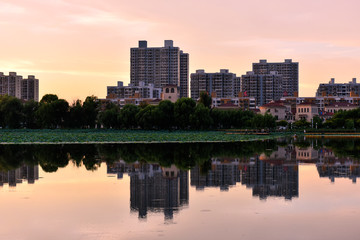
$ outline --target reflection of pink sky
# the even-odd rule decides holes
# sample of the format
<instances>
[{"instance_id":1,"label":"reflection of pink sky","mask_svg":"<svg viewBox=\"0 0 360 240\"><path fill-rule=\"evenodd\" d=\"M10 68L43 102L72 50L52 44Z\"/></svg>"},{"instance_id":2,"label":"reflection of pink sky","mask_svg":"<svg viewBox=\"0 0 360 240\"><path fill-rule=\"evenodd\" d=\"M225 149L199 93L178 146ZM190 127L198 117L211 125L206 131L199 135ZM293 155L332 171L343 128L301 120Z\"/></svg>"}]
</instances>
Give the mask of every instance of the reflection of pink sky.
<instances>
[{"instance_id":1,"label":"reflection of pink sky","mask_svg":"<svg viewBox=\"0 0 360 240\"><path fill-rule=\"evenodd\" d=\"M287 202L284 198L269 197L266 201L252 196L252 189L238 183L226 192L221 192L219 188L207 188L203 191L196 191L194 186L189 188L189 207L182 209L175 214L172 224L165 224L163 212L149 213L146 220L140 221L137 213L130 213L130 196L129 177L125 173L123 179L119 180L114 177L108 177L104 162L96 172L87 171L84 167L78 168L72 167L70 163L66 168L61 168L55 173L45 173L40 169L39 174L40 178L34 185L18 184L16 188L9 192L6 188L0 190L0 211L3 216L0 220L0 239L122 239L158 239L162 237L166 239L219 239L223 238L234 239L357 239L358 235L357 227L359 220L360 183L353 184L350 179L336 179L333 185L328 178L319 178L315 165L299 165L299 197Z\"/></svg>"},{"instance_id":2,"label":"reflection of pink sky","mask_svg":"<svg viewBox=\"0 0 360 240\"><path fill-rule=\"evenodd\" d=\"M132 1L106 0L55 0L51 1L39 0L28 1L12 0L2 0L0 4L0 22L1 36L0 72L17 71L21 75L35 74L40 80L40 95L52 92L70 101L93 94L104 98L106 93L106 86L115 84L119 80L129 83L129 47L136 47L138 40L146 39L149 46L162 46L164 39L173 39L176 46L190 53L190 73L200 68L209 71L216 71L222 68L228 68L239 75L251 70L251 63L265 58L269 61L283 61L286 57L300 62L300 96L313 96L319 83L326 82L333 76L340 82L349 82L353 76L360 78L358 70L360 66L360 45L359 40L360 16L358 12L360 2L356 0L340 1L293 1L278 0L270 1L261 0L247 1L230 0L224 1L215 0L183 1L152 1L138 0Z\"/></svg>"}]
</instances>

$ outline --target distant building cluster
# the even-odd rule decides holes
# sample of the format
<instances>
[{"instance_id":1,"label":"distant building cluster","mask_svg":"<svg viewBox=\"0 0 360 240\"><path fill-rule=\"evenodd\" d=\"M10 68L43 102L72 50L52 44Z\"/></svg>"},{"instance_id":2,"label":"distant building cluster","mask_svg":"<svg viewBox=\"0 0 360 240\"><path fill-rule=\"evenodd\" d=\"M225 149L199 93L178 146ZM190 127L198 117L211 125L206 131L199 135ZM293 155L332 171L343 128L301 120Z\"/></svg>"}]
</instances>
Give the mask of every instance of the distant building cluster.
<instances>
[{"instance_id":1,"label":"distant building cluster","mask_svg":"<svg viewBox=\"0 0 360 240\"><path fill-rule=\"evenodd\" d=\"M16 73L17 72L10 72L9 75L4 75L4 73L0 72L0 95L7 95L15 97L26 101L30 100L39 101L39 80L34 77L36 76L30 75L27 77L29 78L24 78Z\"/></svg>"},{"instance_id":2,"label":"distant building cluster","mask_svg":"<svg viewBox=\"0 0 360 240\"><path fill-rule=\"evenodd\" d=\"M181 51L179 47L174 47L172 40L165 40L163 47L148 47L146 41L139 41L138 47L131 49L130 64L131 68L130 83L127 87L120 81L117 86L108 86L106 99L122 106L128 103L139 105L142 101L151 104L156 104L163 100L169 100L173 102L182 97L191 97L195 102L199 100L201 92L207 92L212 98L212 107L220 109L237 109L250 110L264 114L268 113L274 116L279 120L294 121L303 119L309 121L316 115L325 119L329 118L335 113L341 110L351 110L359 107L360 84L356 83L355 77L350 83L335 83L333 77L328 84L320 84L315 97L299 97L299 63L286 58L283 62L268 62L265 58L252 65L252 70L240 76L226 69L222 69L218 72L207 72L201 68L190 74L190 85L189 81L189 54Z\"/></svg>"},{"instance_id":3,"label":"distant building cluster","mask_svg":"<svg viewBox=\"0 0 360 240\"><path fill-rule=\"evenodd\" d=\"M175 102L178 98L187 97L198 100L201 92L206 92L216 100L214 107L229 108L245 107L245 109L250 109L278 100L282 97L293 96L297 97L298 93L298 63L288 59L281 63L271 63L261 59L259 63L253 63L253 67L252 71L240 77L226 69L222 69L218 72L212 73L206 72L202 69L190 74L190 96L189 95L189 54L182 51L179 47L175 47L172 40L164 40L164 47L148 47L147 41L140 40L138 46L130 49L130 85L124 86L122 82L118 82L117 86L108 86L106 99L121 105L124 103L133 102L135 98L137 103L143 101L147 102L166 99ZM174 91L171 96L167 94L166 90L172 88Z\"/></svg>"}]
</instances>

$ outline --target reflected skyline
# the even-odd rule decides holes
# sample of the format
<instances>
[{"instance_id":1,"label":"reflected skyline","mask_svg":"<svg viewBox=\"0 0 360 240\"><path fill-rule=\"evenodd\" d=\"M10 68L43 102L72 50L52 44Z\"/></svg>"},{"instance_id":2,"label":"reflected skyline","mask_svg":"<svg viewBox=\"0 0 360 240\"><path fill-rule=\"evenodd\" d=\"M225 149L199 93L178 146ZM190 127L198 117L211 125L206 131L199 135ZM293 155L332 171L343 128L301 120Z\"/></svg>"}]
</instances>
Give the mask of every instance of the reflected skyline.
<instances>
[{"instance_id":1,"label":"reflected skyline","mask_svg":"<svg viewBox=\"0 0 360 240\"><path fill-rule=\"evenodd\" d=\"M358 153L359 140L346 140L280 139L276 141L269 141L237 144L137 145L66 145L0 146L0 177L3 187L0 187L1 210L3 217L0 221L0 239L95 239L157 239L161 238L186 239L218 239L225 236L231 239L261 239L270 236L283 240L298 236L302 239L357 239L356 224L359 220L360 185L358 183L360 159ZM255 227L262 231L254 231Z\"/></svg>"},{"instance_id":2,"label":"reflected skyline","mask_svg":"<svg viewBox=\"0 0 360 240\"><path fill-rule=\"evenodd\" d=\"M173 215L179 210L188 205L189 201L188 175L188 171L183 171L179 169L174 165L167 167L162 167L158 164L135 163L131 164L127 164L123 161L120 161L107 166L107 174L117 174L118 179L122 179L125 172L130 176L130 210L138 213L139 218L146 219L148 212L164 212L165 220L169 220L173 219Z\"/></svg>"},{"instance_id":3,"label":"reflected skyline","mask_svg":"<svg viewBox=\"0 0 360 240\"><path fill-rule=\"evenodd\" d=\"M0 171L0 189L5 185L3 184L8 184L10 188L11 187L16 187L17 184L21 184L25 181L29 184L34 184L39 178L39 166L37 165L28 165L24 164L24 165L18 168L7 171Z\"/></svg>"}]
</instances>

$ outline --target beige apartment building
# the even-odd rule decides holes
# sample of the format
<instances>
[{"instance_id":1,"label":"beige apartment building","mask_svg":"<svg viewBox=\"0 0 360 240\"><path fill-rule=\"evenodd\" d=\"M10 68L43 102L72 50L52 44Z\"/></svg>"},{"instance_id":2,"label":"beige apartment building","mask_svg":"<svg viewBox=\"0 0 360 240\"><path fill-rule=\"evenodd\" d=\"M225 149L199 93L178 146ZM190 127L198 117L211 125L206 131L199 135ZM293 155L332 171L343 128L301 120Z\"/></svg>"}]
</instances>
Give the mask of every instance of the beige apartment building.
<instances>
[{"instance_id":1,"label":"beige apartment building","mask_svg":"<svg viewBox=\"0 0 360 240\"><path fill-rule=\"evenodd\" d=\"M172 84L180 87L180 97L188 97L189 58L189 54L181 51L179 47L174 47L172 40L165 40L163 47L147 47L147 41L139 41L139 44L137 48L131 48L130 67L130 83L135 86L139 86L140 82L144 82L146 85L153 84L155 88L161 88L166 85Z\"/></svg>"},{"instance_id":2,"label":"beige apartment building","mask_svg":"<svg viewBox=\"0 0 360 240\"><path fill-rule=\"evenodd\" d=\"M242 92L245 97L252 97L256 99L257 106L261 106L270 102L279 100L283 95L282 80L282 76L278 74L278 72L273 71L268 74L257 74L250 71L246 75L242 75L241 80L241 86Z\"/></svg>"},{"instance_id":3,"label":"beige apartment building","mask_svg":"<svg viewBox=\"0 0 360 240\"><path fill-rule=\"evenodd\" d=\"M240 87L240 78L235 76L237 74L232 73L227 69L220 69L220 72L212 73L207 73L202 69L196 71L196 73L192 73L190 79L191 77L191 99L197 100L200 96L200 92L206 92L212 96L214 95L218 98L233 98L237 96L241 90Z\"/></svg>"},{"instance_id":4,"label":"beige apartment building","mask_svg":"<svg viewBox=\"0 0 360 240\"><path fill-rule=\"evenodd\" d=\"M292 59L285 59L284 62L269 62L265 59L266 60L260 60L259 63L253 63L253 70L254 74L269 74L275 71L281 76L282 96L298 96L299 88L299 62L293 62Z\"/></svg>"},{"instance_id":5,"label":"beige apartment building","mask_svg":"<svg viewBox=\"0 0 360 240\"><path fill-rule=\"evenodd\" d=\"M34 77L36 76L30 75L29 75L27 79L23 79L23 77L15 72L10 72L9 75L4 75L1 71L0 73L0 95L7 95L15 97L26 101L30 100L39 101L39 80Z\"/></svg>"}]
</instances>

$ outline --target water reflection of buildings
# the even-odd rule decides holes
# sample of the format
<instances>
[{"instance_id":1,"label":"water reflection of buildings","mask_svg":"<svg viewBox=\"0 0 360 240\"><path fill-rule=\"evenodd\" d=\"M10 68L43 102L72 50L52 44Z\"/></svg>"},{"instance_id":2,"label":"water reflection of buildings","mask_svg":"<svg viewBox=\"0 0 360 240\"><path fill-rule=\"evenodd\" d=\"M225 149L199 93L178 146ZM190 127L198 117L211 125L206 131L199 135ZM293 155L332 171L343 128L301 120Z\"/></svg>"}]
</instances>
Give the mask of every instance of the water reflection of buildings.
<instances>
[{"instance_id":1,"label":"water reflection of buildings","mask_svg":"<svg viewBox=\"0 0 360 240\"><path fill-rule=\"evenodd\" d=\"M38 180L39 176L39 172L38 165L31 166L25 165L24 165L19 168L7 171L0 171L0 186L4 186L2 185L7 184L11 187L16 187L16 185L22 183L24 180L28 182L28 184L34 184L36 180Z\"/></svg>"},{"instance_id":2,"label":"water reflection of buildings","mask_svg":"<svg viewBox=\"0 0 360 240\"><path fill-rule=\"evenodd\" d=\"M356 183L356 179L360 176L360 167L359 160L356 160L350 157L338 157L329 149L324 148L319 150L319 160L316 164L318 172L320 177L325 177L330 178L331 182L335 182L335 178L347 178L351 179L353 183Z\"/></svg>"},{"instance_id":3,"label":"water reflection of buildings","mask_svg":"<svg viewBox=\"0 0 360 240\"><path fill-rule=\"evenodd\" d=\"M228 191L230 186L236 185L236 183L241 181L240 180L239 159L219 158L213 158L211 164L211 170L205 173L203 173L199 166L194 167L191 171L191 186L195 186L197 190L201 190L207 187L219 187L223 191Z\"/></svg>"},{"instance_id":4,"label":"water reflection of buildings","mask_svg":"<svg viewBox=\"0 0 360 240\"><path fill-rule=\"evenodd\" d=\"M166 219L172 219L174 212L178 211L181 207L188 205L189 200L188 177L188 172L180 170L173 165L167 168L161 166L157 164L141 164L137 163L131 164L127 164L123 161L119 161L108 167L108 173L117 174L118 178L122 178L124 173L128 173L130 177L130 203L132 211L139 211L139 218L146 218L148 212L159 212L163 211Z\"/></svg>"},{"instance_id":5,"label":"water reflection of buildings","mask_svg":"<svg viewBox=\"0 0 360 240\"><path fill-rule=\"evenodd\" d=\"M253 189L253 196L259 196L260 199L265 199L268 197L283 197L288 200L290 200L294 197L298 197L299 191L299 186L298 165L293 162L288 163L280 162L272 162L271 159L265 160L261 160L257 158L252 161L248 164L244 164L242 167L241 176L241 183Z\"/></svg>"},{"instance_id":6,"label":"water reflection of buildings","mask_svg":"<svg viewBox=\"0 0 360 240\"><path fill-rule=\"evenodd\" d=\"M250 158L245 159L213 158L211 161L211 169L204 173L204 172L200 167L196 167L191 170L191 185L196 187L197 190L202 190L207 187L218 187L222 190L227 190L238 182L240 182L248 187L253 189L253 196L258 196L262 199L265 199L270 196L275 197L285 197L285 199L291 199L298 196L298 168L296 161L292 161L293 149L288 147L284 148L279 148L278 151L272 152L268 157L264 154Z\"/></svg>"}]
</instances>

